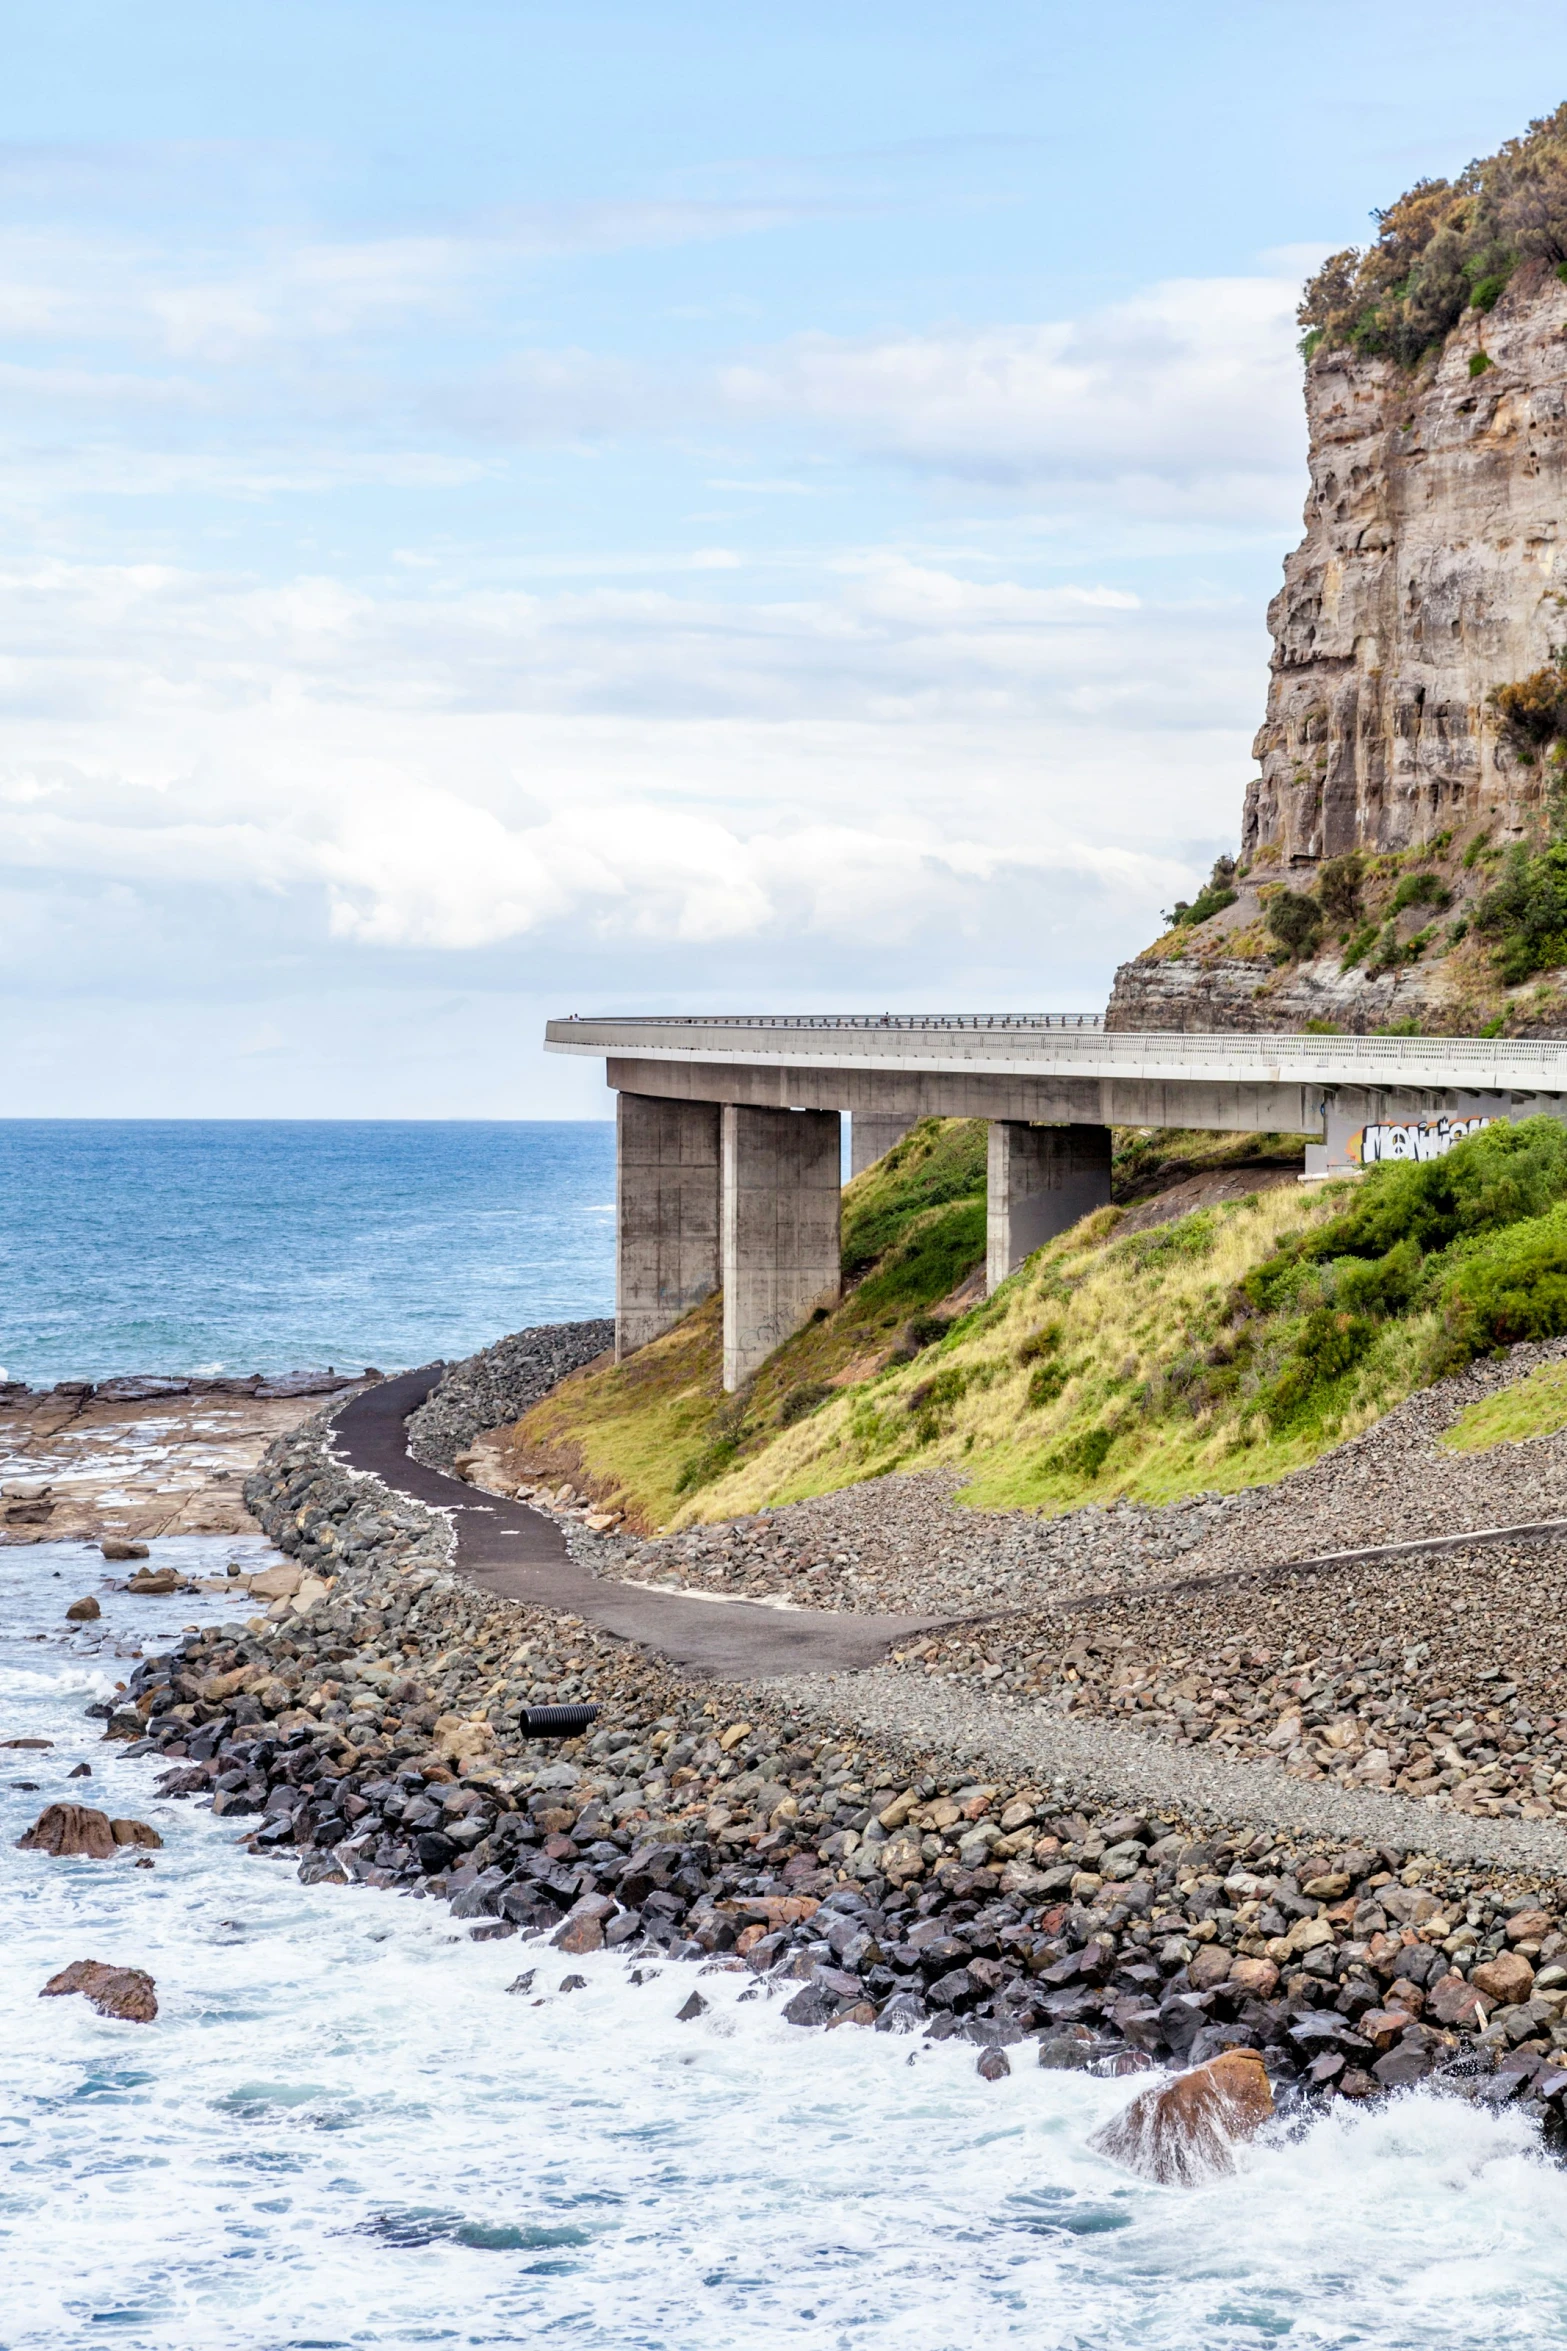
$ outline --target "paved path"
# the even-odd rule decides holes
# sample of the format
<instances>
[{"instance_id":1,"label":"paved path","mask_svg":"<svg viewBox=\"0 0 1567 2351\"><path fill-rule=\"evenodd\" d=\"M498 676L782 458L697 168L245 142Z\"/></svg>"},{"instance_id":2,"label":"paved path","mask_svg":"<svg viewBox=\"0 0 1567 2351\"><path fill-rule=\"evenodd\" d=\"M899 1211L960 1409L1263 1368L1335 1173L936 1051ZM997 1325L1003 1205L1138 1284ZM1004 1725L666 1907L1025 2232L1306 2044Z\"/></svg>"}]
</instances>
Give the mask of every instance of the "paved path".
<instances>
[{"instance_id":1,"label":"paved path","mask_svg":"<svg viewBox=\"0 0 1567 2351\"><path fill-rule=\"evenodd\" d=\"M436 1385L442 1366L402 1374L363 1392L336 1414L335 1451L351 1468L373 1474L393 1491L452 1515L456 1531L455 1573L498 1596L575 1615L662 1654L690 1672L749 1678L861 1669L881 1662L890 1646L950 1619L896 1615L859 1616L681 1596L595 1576L571 1557L559 1524L524 1504L481 1492L410 1457L405 1421Z\"/></svg>"}]
</instances>

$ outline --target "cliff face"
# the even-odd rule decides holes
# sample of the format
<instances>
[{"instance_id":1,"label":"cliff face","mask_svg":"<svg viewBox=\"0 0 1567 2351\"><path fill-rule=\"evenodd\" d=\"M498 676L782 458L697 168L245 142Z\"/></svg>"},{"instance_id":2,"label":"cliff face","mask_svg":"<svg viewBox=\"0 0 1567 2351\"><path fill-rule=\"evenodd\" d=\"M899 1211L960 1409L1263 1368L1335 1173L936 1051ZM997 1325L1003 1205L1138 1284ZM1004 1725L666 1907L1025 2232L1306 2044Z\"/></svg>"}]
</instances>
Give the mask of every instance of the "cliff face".
<instances>
[{"instance_id":1,"label":"cliff face","mask_svg":"<svg viewBox=\"0 0 1567 2351\"><path fill-rule=\"evenodd\" d=\"M1410 1015L1440 1023L1443 1005L1473 1000L1472 973L1447 981L1429 949L1419 971L1340 973L1338 954L1320 954L1281 980L1257 925L1271 884L1309 893L1324 862L1356 851L1398 859L1424 852L1463 913L1489 877L1462 853L1483 833L1490 851L1542 834L1546 768L1513 750L1487 704L1493 689L1546 665L1567 634L1567 284L1540 262L1521 267L1492 311L1471 310L1415 370L1344 347L1322 350L1306 367L1310 479L1304 534L1268 613L1274 644L1266 715L1253 750L1261 768L1245 798L1237 905L1122 969L1111 1002L1113 1027L1287 1026L1317 1015L1356 1028Z\"/></svg>"}]
</instances>

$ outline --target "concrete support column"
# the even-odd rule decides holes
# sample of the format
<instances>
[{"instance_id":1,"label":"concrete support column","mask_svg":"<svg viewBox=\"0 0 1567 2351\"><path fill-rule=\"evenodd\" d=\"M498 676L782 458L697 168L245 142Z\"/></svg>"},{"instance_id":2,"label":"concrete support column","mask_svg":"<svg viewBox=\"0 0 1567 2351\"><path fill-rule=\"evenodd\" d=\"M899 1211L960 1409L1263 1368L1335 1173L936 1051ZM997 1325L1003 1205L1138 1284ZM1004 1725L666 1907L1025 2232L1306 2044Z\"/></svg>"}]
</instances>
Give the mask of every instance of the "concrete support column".
<instances>
[{"instance_id":1,"label":"concrete support column","mask_svg":"<svg viewBox=\"0 0 1567 2351\"><path fill-rule=\"evenodd\" d=\"M856 1111L851 1114L850 1152L851 1158L851 1179L858 1176L899 1142L917 1121L911 1117L896 1115L883 1116Z\"/></svg>"},{"instance_id":2,"label":"concrete support column","mask_svg":"<svg viewBox=\"0 0 1567 2351\"><path fill-rule=\"evenodd\" d=\"M989 1126L987 1166L987 1294L994 1291L1031 1253L1110 1200L1111 1136L1109 1127L1093 1125L1040 1126L996 1120Z\"/></svg>"},{"instance_id":3,"label":"concrete support column","mask_svg":"<svg viewBox=\"0 0 1567 2351\"><path fill-rule=\"evenodd\" d=\"M725 1105L722 1114L722 1189L723 1385L731 1393L743 1385L770 1353L804 1323L818 1305L833 1305L840 1295L841 1134L839 1113Z\"/></svg>"},{"instance_id":4,"label":"concrete support column","mask_svg":"<svg viewBox=\"0 0 1567 2351\"><path fill-rule=\"evenodd\" d=\"M616 1361L660 1335L716 1289L719 1281L720 1109L718 1103L657 1098L623 1091L617 1095L616 1269Z\"/></svg>"}]
</instances>

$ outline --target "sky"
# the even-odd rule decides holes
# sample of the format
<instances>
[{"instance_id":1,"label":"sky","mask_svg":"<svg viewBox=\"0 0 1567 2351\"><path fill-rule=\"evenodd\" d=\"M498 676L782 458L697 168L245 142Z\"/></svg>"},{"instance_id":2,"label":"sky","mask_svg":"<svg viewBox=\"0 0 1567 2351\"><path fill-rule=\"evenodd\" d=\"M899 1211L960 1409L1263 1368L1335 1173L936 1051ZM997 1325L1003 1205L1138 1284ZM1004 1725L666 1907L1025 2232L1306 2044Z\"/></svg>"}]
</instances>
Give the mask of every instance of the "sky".
<instances>
[{"instance_id":1,"label":"sky","mask_svg":"<svg viewBox=\"0 0 1567 2351\"><path fill-rule=\"evenodd\" d=\"M1300 526L1305 454L1294 309L1303 275L1419 176L1455 172L1567 96L1567 18L1546 5L1417 5L980 5L430 0L59 0L7 13L0 149L0 1111L25 1116L603 1117L601 1069L540 1050L549 1012L847 1009L1087 1011L1236 835L1267 683L1266 607Z\"/></svg>"}]
</instances>

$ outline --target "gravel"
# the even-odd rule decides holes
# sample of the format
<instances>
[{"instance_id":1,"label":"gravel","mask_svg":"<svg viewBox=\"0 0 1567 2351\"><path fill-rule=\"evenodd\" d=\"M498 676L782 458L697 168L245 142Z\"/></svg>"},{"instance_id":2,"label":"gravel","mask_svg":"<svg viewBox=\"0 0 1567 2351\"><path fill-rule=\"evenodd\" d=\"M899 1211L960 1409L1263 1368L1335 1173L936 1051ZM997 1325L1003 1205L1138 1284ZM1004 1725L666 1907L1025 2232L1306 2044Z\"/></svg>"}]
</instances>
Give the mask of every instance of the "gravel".
<instances>
[{"instance_id":1,"label":"gravel","mask_svg":"<svg viewBox=\"0 0 1567 2351\"><path fill-rule=\"evenodd\" d=\"M409 1421L410 1446L416 1457L433 1468L450 1469L457 1458L482 1432L516 1420L557 1383L614 1345L615 1327L612 1317L531 1327L447 1368L437 1389Z\"/></svg>"}]
</instances>

